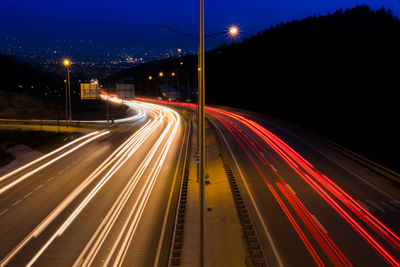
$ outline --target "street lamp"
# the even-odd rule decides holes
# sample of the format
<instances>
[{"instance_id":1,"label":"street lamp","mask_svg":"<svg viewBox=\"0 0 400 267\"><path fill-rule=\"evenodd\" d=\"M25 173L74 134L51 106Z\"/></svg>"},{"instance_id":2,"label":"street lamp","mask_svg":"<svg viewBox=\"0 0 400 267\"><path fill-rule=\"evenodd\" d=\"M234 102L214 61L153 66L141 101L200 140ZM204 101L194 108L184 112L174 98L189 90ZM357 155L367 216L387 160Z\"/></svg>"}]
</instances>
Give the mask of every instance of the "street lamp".
<instances>
[{"instance_id":1,"label":"street lamp","mask_svg":"<svg viewBox=\"0 0 400 267\"><path fill-rule=\"evenodd\" d=\"M70 84L70 68L71 62L69 59L65 59L63 60L63 64L66 68L67 72L67 76L66 93L66 121L72 122L72 114L71 103ZM68 114L68 105L69 107L69 117Z\"/></svg>"},{"instance_id":2,"label":"street lamp","mask_svg":"<svg viewBox=\"0 0 400 267\"><path fill-rule=\"evenodd\" d=\"M159 74L159 77L163 77L164 75L164 73L163 72L159 72L158 76Z\"/></svg>"},{"instance_id":3,"label":"street lamp","mask_svg":"<svg viewBox=\"0 0 400 267\"><path fill-rule=\"evenodd\" d=\"M199 212L199 266L202 267L204 266L204 228L205 190L205 185L204 181L205 175L205 61L205 41L204 18L204 0L200 0L200 11L199 44L199 52L198 56L199 60L198 65L199 70L198 74L199 90L198 102L199 106L198 133L199 164L198 165L199 195L200 199Z\"/></svg>"},{"instance_id":4,"label":"street lamp","mask_svg":"<svg viewBox=\"0 0 400 267\"><path fill-rule=\"evenodd\" d=\"M233 25L234 26L230 26L228 30L229 35L233 37L238 35L239 33L239 29L238 27Z\"/></svg>"}]
</instances>

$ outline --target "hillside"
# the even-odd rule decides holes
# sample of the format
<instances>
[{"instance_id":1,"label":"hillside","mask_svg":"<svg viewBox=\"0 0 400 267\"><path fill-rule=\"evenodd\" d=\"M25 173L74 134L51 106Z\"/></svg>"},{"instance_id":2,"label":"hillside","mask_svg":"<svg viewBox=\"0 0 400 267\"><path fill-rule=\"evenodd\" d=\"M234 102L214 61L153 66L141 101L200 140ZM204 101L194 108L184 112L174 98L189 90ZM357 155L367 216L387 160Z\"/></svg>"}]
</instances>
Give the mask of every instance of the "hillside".
<instances>
[{"instance_id":1,"label":"hillside","mask_svg":"<svg viewBox=\"0 0 400 267\"><path fill-rule=\"evenodd\" d=\"M0 54L0 119L65 119L65 88L64 77L47 71L40 70L25 62L20 61L11 56ZM99 100L80 100L80 90L79 79L75 73L71 73L72 119L86 120L106 119L106 102ZM115 119L126 116L126 107L118 105L111 105L110 110L110 117ZM72 65L72 72L74 70Z\"/></svg>"},{"instance_id":2,"label":"hillside","mask_svg":"<svg viewBox=\"0 0 400 267\"><path fill-rule=\"evenodd\" d=\"M323 16L315 16L275 26L239 43L235 43L208 52L206 56L206 103L231 106L248 109L287 120L318 133L388 166L400 172L400 142L397 137L396 125L398 121L398 98L394 93L400 85L399 75L400 43L400 22L390 11L383 9L375 11L366 6L358 6L352 9L342 10ZM129 76L135 78L137 91L142 94L153 94L155 82L146 80L148 75L154 75L161 70L165 72L176 71L180 73L180 84L187 84L187 74L192 72L189 82L193 84L196 67L196 56L149 63L114 75L111 80ZM179 66L178 61L184 62L183 68Z\"/></svg>"}]
</instances>

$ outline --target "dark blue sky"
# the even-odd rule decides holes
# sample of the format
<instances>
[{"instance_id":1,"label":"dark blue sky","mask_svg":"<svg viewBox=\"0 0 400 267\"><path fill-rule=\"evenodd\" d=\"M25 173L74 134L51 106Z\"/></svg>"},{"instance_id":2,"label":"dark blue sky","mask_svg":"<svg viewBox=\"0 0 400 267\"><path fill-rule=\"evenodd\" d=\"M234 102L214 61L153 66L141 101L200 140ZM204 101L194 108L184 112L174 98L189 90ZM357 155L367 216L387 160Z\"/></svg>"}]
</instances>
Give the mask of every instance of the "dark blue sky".
<instances>
[{"instance_id":1,"label":"dark blue sky","mask_svg":"<svg viewBox=\"0 0 400 267\"><path fill-rule=\"evenodd\" d=\"M114 20L121 20L136 24L172 24L176 25L196 23L198 15L198 1L192 0L79 0L3 0L0 5L0 14L10 14L51 17L71 19ZM396 15L400 13L400 3L396 0L369 0L359 1L337 0L223 0L205 0L207 25L212 28L231 23L238 23L248 27L263 27L283 21L301 18L313 14L325 14L340 8L352 7L358 4L367 4L374 8L385 6L394 10Z\"/></svg>"},{"instance_id":2,"label":"dark blue sky","mask_svg":"<svg viewBox=\"0 0 400 267\"><path fill-rule=\"evenodd\" d=\"M0 4L0 14L10 14L71 19L83 19L109 21L110 20L117 21L121 20L135 24L155 25L164 24L188 28L188 25L197 25L198 9L198 0L192 0L66 0L3 0ZM209 29L215 29L227 24L236 23L251 28L263 28L270 25L315 14L324 14L337 10L335 9L352 7L358 4L366 4L375 9L384 6L393 9L396 15L400 14L400 3L396 0L367 0L361 1L339 0L206 0L206 21Z\"/></svg>"},{"instance_id":3,"label":"dark blue sky","mask_svg":"<svg viewBox=\"0 0 400 267\"><path fill-rule=\"evenodd\" d=\"M197 43L189 38L163 30L161 25L165 25L195 34L198 30L198 22L199 4L197 0L31 0L0 0L0 39L5 36L14 38L26 48L33 47L53 47L56 40L81 38L93 40L100 39L106 42L105 46L110 47L114 46L117 51L121 48L142 49L172 49L180 47L190 50L197 50ZM272 25L317 14L323 15L335 11L340 8L344 9L353 7L357 5L366 4L375 9L382 7L393 9L395 15L400 17L400 2L396 0L360 0L356 1L346 0L205 0L206 24L206 34L223 31L227 25L237 24L243 29L241 37L248 37ZM228 41L224 37L208 38L207 45L208 49L218 46L222 42Z\"/></svg>"}]
</instances>

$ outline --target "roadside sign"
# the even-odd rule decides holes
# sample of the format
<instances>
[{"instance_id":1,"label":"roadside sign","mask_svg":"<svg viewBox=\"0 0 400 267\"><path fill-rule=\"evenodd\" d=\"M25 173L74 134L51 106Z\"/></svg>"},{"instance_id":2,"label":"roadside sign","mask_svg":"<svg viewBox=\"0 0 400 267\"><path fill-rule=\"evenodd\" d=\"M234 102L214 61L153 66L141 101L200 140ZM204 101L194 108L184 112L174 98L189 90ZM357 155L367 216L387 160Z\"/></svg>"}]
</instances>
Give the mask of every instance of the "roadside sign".
<instances>
[{"instance_id":1,"label":"roadside sign","mask_svg":"<svg viewBox=\"0 0 400 267\"><path fill-rule=\"evenodd\" d=\"M121 84L117 83L116 87L116 91L118 98L128 100L133 100L134 98L134 84Z\"/></svg>"},{"instance_id":2,"label":"roadside sign","mask_svg":"<svg viewBox=\"0 0 400 267\"><path fill-rule=\"evenodd\" d=\"M99 84L93 83L81 83L81 98L82 100L97 99L99 98Z\"/></svg>"}]
</instances>

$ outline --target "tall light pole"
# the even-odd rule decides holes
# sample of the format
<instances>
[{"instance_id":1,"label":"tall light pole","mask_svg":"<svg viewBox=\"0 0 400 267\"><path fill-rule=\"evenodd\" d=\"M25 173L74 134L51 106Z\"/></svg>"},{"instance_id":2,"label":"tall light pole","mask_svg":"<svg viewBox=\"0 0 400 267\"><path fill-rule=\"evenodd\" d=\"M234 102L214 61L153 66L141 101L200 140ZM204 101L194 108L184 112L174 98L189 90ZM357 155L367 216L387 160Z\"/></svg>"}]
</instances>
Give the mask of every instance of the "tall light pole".
<instances>
[{"instance_id":1,"label":"tall light pole","mask_svg":"<svg viewBox=\"0 0 400 267\"><path fill-rule=\"evenodd\" d=\"M178 30L170 27L164 26L165 29L179 33L199 40L198 67L198 105L197 109L198 131L198 152L199 158L197 180L199 183L199 196L200 200L199 211L199 266L204 267L204 207L205 191L204 193L205 186L204 182L205 172L205 41L204 43L205 38L223 34L227 34L232 38L236 38L241 30L236 26L230 26L226 31L205 35L204 26L204 0L200 0L200 35L198 36Z\"/></svg>"},{"instance_id":2,"label":"tall light pole","mask_svg":"<svg viewBox=\"0 0 400 267\"><path fill-rule=\"evenodd\" d=\"M70 122L72 121L71 101L70 86L70 68L71 62L69 59L65 59L63 60L63 64L66 68L67 72L67 76L66 93L66 120ZM68 99L68 104L67 101L67 97ZM69 105L69 109L68 111L68 107ZM68 114L69 112L69 116Z\"/></svg>"},{"instance_id":3,"label":"tall light pole","mask_svg":"<svg viewBox=\"0 0 400 267\"><path fill-rule=\"evenodd\" d=\"M199 69L198 73L199 85L199 97L198 101L199 105L198 135L199 153L199 157L198 174L200 198L199 213L199 266L202 267L204 266L204 207L205 194L204 190L205 184L204 185L205 159L205 114L204 110L205 106L205 74L204 39L205 39L204 32L204 0L200 0L200 23L199 46Z\"/></svg>"}]
</instances>

